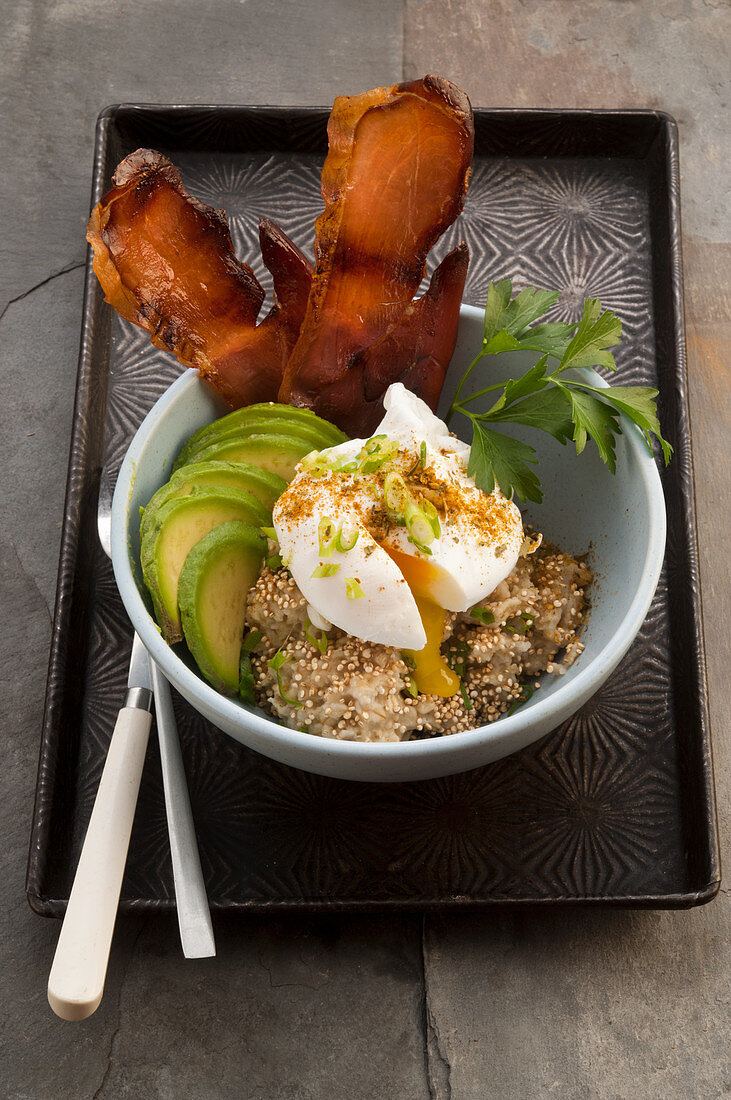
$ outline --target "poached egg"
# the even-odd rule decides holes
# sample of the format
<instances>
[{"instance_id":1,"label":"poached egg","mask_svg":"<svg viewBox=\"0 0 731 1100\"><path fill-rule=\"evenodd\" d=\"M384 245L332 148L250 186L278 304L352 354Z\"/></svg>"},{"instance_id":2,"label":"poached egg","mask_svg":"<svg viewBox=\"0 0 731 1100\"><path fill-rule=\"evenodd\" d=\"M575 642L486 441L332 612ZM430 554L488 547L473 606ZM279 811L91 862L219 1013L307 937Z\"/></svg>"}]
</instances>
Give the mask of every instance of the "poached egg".
<instances>
[{"instance_id":1,"label":"poached egg","mask_svg":"<svg viewBox=\"0 0 731 1100\"><path fill-rule=\"evenodd\" d=\"M486 495L467 474L470 451L422 401L398 382L384 396L385 415L371 440L355 439L304 458L289 486L274 505L273 521L283 560L310 607L310 619L319 629L334 625L352 636L401 649L413 666L417 690L447 696L459 691L459 677L448 667L440 651L447 611L466 611L490 593L514 569L524 538L519 509L498 490Z\"/></svg>"}]
</instances>

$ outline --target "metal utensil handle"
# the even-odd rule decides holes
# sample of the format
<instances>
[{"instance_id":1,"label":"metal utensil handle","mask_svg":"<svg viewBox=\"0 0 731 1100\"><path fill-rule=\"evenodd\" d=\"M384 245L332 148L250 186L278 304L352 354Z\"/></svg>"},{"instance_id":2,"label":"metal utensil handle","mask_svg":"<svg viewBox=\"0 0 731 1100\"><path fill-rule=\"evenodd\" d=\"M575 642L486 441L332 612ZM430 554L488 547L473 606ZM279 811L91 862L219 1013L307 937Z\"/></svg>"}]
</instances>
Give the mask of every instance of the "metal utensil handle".
<instances>
[{"instance_id":1,"label":"metal utensil handle","mask_svg":"<svg viewBox=\"0 0 731 1100\"><path fill-rule=\"evenodd\" d=\"M88 827L49 977L48 1000L55 1013L67 1021L85 1019L95 1011L102 998L111 943L151 723L151 712L135 707L123 707L117 719Z\"/></svg>"},{"instance_id":2,"label":"metal utensil handle","mask_svg":"<svg viewBox=\"0 0 731 1100\"><path fill-rule=\"evenodd\" d=\"M162 769L178 918L182 946L185 958L199 958L215 956L216 951L211 919L198 848L179 738L176 729L169 684L155 662L151 660L151 676L154 694L159 746L162 760Z\"/></svg>"}]
</instances>

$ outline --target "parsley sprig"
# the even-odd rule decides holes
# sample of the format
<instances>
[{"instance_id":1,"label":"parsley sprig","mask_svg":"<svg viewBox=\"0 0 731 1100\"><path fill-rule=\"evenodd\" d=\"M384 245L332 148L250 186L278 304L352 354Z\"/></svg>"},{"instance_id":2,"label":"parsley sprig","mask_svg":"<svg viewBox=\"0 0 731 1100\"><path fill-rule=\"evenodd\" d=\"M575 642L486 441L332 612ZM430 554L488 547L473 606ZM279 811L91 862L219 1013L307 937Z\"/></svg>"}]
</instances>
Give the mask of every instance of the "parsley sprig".
<instances>
[{"instance_id":1,"label":"parsley sprig","mask_svg":"<svg viewBox=\"0 0 731 1100\"><path fill-rule=\"evenodd\" d=\"M538 502L542 500L541 482L532 467L539 460L535 448L493 429L492 424L513 423L545 431L563 445L573 440L578 455L583 451L590 436L596 443L600 456L613 474L616 468L615 437L621 433L620 413L639 427L651 454L653 436L658 440L667 465L673 449L662 436L655 403L658 390L642 386L598 387L565 375L570 369L599 366L616 372L616 364L611 350L621 339L621 321L611 310L603 311L599 299L586 299L579 323L547 322L541 320L560 297L559 293L528 287L514 296L511 280L505 279L488 287L482 347L460 381L446 418L448 424L456 412L472 421L473 435L468 471L481 489L490 493L497 484L506 496ZM481 362L489 355L514 351L539 352L539 360L519 378L487 386L463 397L465 386ZM500 388L503 392L487 412L474 412L469 405ZM558 364L549 371L549 360Z\"/></svg>"}]
</instances>

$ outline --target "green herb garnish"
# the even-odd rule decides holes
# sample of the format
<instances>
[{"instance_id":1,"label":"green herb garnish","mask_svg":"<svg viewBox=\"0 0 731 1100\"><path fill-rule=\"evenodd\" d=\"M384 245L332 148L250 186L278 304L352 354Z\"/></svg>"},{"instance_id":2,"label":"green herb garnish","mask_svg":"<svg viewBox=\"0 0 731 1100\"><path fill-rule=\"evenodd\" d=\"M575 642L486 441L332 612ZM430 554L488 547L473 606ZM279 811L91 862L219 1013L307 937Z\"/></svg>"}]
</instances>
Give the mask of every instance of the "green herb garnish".
<instances>
[{"instance_id":1,"label":"green herb garnish","mask_svg":"<svg viewBox=\"0 0 731 1100\"><path fill-rule=\"evenodd\" d=\"M311 575L311 578L328 578L336 575L340 569L340 563L324 564L320 563L315 569Z\"/></svg>"},{"instance_id":2,"label":"green herb garnish","mask_svg":"<svg viewBox=\"0 0 731 1100\"><path fill-rule=\"evenodd\" d=\"M290 698L285 692L283 686L281 672L282 667L287 663L292 660L291 656L287 655L280 648L268 662L268 667L276 674L278 690L282 699L291 706L299 710L302 705L298 700Z\"/></svg>"},{"instance_id":3,"label":"green herb garnish","mask_svg":"<svg viewBox=\"0 0 731 1100\"><path fill-rule=\"evenodd\" d=\"M471 648L466 641L461 640L456 642L449 642L447 649L446 660L449 667L461 678L464 676L466 660L471 652Z\"/></svg>"},{"instance_id":4,"label":"green herb garnish","mask_svg":"<svg viewBox=\"0 0 731 1100\"><path fill-rule=\"evenodd\" d=\"M322 654L326 652L328 645L328 639L327 634L324 630L320 631L320 638L311 632L313 625L308 618L305 623L305 629L304 631L306 639Z\"/></svg>"},{"instance_id":5,"label":"green herb garnish","mask_svg":"<svg viewBox=\"0 0 731 1100\"><path fill-rule=\"evenodd\" d=\"M335 540L335 548L340 552L347 552L354 548L357 543L359 536L359 532L358 527L352 524L348 535L344 534L344 525L341 524Z\"/></svg>"},{"instance_id":6,"label":"green herb garnish","mask_svg":"<svg viewBox=\"0 0 731 1100\"><path fill-rule=\"evenodd\" d=\"M531 612L522 612L517 615L510 618L506 621L502 628L503 632L510 634L526 634L533 626L536 617Z\"/></svg>"},{"instance_id":7,"label":"green herb garnish","mask_svg":"<svg viewBox=\"0 0 731 1100\"><path fill-rule=\"evenodd\" d=\"M267 557L265 561L266 566L273 571L279 570L283 565L281 554L274 554Z\"/></svg>"},{"instance_id":8,"label":"green herb garnish","mask_svg":"<svg viewBox=\"0 0 731 1100\"><path fill-rule=\"evenodd\" d=\"M240 653L239 676L239 695L243 701L254 705L256 700L254 691L255 683L250 655L264 636L259 630L252 630L243 640Z\"/></svg>"},{"instance_id":9,"label":"green herb garnish","mask_svg":"<svg viewBox=\"0 0 731 1100\"><path fill-rule=\"evenodd\" d=\"M456 412L472 421L473 435L468 471L480 488L489 493L498 485L506 496L539 502L543 499L539 480L531 465L538 461L535 448L493 429L492 424L513 423L545 431L563 445L572 440L579 455L591 436L611 473L616 469L615 437L621 433L619 415L623 413L640 428L651 454L653 436L658 440L667 465L673 449L662 436L655 403L658 390L641 386L599 387L564 376L569 369L598 366L615 372L616 364L610 349L621 340L621 323L614 313L602 310L599 299L586 299L579 323L539 321L560 298L557 292L527 288L514 296L511 280L505 279L488 287L482 347L460 381L446 418L447 424ZM487 386L463 397L464 387L485 356L512 351L536 351L542 356L522 377ZM467 407L476 400L500 388L502 392L490 410L478 414ZM548 359L554 359L559 365L549 372Z\"/></svg>"},{"instance_id":10,"label":"green herb garnish","mask_svg":"<svg viewBox=\"0 0 731 1100\"><path fill-rule=\"evenodd\" d=\"M329 517L323 515L318 527L319 553L320 557L331 557L334 548L337 535L337 529L333 520Z\"/></svg>"},{"instance_id":11,"label":"green herb garnish","mask_svg":"<svg viewBox=\"0 0 731 1100\"><path fill-rule=\"evenodd\" d=\"M525 684L523 685L519 685L521 689L521 696L515 700L508 710L507 715L511 715L532 697L534 690L530 684Z\"/></svg>"},{"instance_id":12,"label":"green herb garnish","mask_svg":"<svg viewBox=\"0 0 731 1100\"><path fill-rule=\"evenodd\" d=\"M242 652L249 654L255 649L263 637L262 631L252 630L244 639L242 645Z\"/></svg>"},{"instance_id":13,"label":"green herb garnish","mask_svg":"<svg viewBox=\"0 0 731 1100\"><path fill-rule=\"evenodd\" d=\"M413 501L409 500L406 505L404 513L404 519L408 534L408 541L415 545L421 552L427 555L431 555L430 543L439 535L439 522L437 517L436 526L433 519L427 515L424 509ZM434 515L436 518L436 512L434 508Z\"/></svg>"},{"instance_id":14,"label":"green herb garnish","mask_svg":"<svg viewBox=\"0 0 731 1100\"><path fill-rule=\"evenodd\" d=\"M469 612L470 617L478 620L483 625L488 626L494 624L495 620L493 612L488 609L475 605Z\"/></svg>"},{"instance_id":15,"label":"green herb garnish","mask_svg":"<svg viewBox=\"0 0 731 1100\"><path fill-rule=\"evenodd\" d=\"M349 600L353 600L363 598L365 594L360 584L356 578L345 577L346 595Z\"/></svg>"}]
</instances>

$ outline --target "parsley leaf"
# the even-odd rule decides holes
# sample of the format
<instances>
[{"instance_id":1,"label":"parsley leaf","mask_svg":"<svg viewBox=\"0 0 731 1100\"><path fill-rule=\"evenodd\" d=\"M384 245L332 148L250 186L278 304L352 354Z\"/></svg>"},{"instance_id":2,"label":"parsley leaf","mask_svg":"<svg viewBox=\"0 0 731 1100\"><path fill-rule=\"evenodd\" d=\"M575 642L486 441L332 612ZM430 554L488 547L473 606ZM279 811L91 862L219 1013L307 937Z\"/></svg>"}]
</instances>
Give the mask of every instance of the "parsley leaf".
<instances>
[{"instance_id":1,"label":"parsley leaf","mask_svg":"<svg viewBox=\"0 0 731 1100\"><path fill-rule=\"evenodd\" d=\"M669 462L673 449L669 443L663 439L655 405L655 399L658 395L658 391L650 387L633 386L615 387L611 386L605 389L597 389L599 396L629 417L642 431L649 450L652 451L652 435L657 438L661 447L665 463Z\"/></svg>"},{"instance_id":2,"label":"parsley leaf","mask_svg":"<svg viewBox=\"0 0 731 1100\"><path fill-rule=\"evenodd\" d=\"M492 410L484 416L475 416L481 420L488 419L492 422L506 422L515 423L545 431L563 444L573 438L573 421L570 401L563 389L555 386L530 395L510 406L496 411Z\"/></svg>"},{"instance_id":3,"label":"parsley leaf","mask_svg":"<svg viewBox=\"0 0 731 1100\"><path fill-rule=\"evenodd\" d=\"M587 299L584 304L581 320L561 360L560 367L561 371L571 368L600 366L613 371L617 370L614 356L606 349L620 343L622 327L620 321L612 311L602 312L599 299Z\"/></svg>"},{"instance_id":4,"label":"parsley leaf","mask_svg":"<svg viewBox=\"0 0 731 1100\"><path fill-rule=\"evenodd\" d=\"M614 436L619 433L618 413L592 394L557 383L567 394L571 402L574 426L573 440L579 455L584 449L589 435L596 443L601 457L612 473L616 472L616 457Z\"/></svg>"},{"instance_id":5,"label":"parsley leaf","mask_svg":"<svg viewBox=\"0 0 731 1100\"><path fill-rule=\"evenodd\" d=\"M491 283L488 289L483 340L484 353L515 349L511 347L495 346L504 343L503 334L519 342L534 321L543 316L558 300L560 296L557 292L527 288L512 298L512 283L508 278L496 283Z\"/></svg>"},{"instance_id":6,"label":"parsley leaf","mask_svg":"<svg viewBox=\"0 0 731 1100\"><path fill-rule=\"evenodd\" d=\"M586 299L579 323L537 322L558 301L558 292L526 288L513 297L511 280L504 279L488 287L482 347L460 381L445 420L448 424L456 411L472 421L473 435L468 472L483 491L490 493L497 484L506 496L541 502L540 480L532 468L538 456L532 447L486 425L512 423L544 431L564 445L572 439L579 455L592 438L602 459L613 474L616 468L615 438L622 430L620 413L638 426L651 453L654 436L659 443L667 465L673 449L662 436L655 403L658 391L649 387L633 386L598 387L564 375L567 370L584 367L599 367L616 372L616 362L610 349L620 341L622 328L619 318L611 311L603 311L598 299ZM518 378L490 385L461 397L465 385L481 361L490 354L530 349L542 353L538 362ZM503 390L487 412L474 412L469 406L492 391ZM558 360L558 365L549 373L548 357Z\"/></svg>"},{"instance_id":7,"label":"parsley leaf","mask_svg":"<svg viewBox=\"0 0 731 1100\"><path fill-rule=\"evenodd\" d=\"M537 463L537 454L533 448L502 433L494 432L475 419L473 423L474 432L467 473L473 477L477 486L487 493L492 492L497 482L505 496L517 495L521 500L532 500L539 503L543 500L539 479L526 463Z\"/></svg>"}]
</instances>

